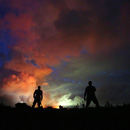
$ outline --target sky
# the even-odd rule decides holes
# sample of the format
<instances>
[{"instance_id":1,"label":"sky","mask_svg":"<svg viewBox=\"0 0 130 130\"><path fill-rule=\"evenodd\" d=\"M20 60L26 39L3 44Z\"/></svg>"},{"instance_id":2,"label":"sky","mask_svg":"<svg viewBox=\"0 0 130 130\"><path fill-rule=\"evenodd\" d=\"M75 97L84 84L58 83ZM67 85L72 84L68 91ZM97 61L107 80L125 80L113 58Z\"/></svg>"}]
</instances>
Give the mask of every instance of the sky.
<instances>
[{"instance_id":1,"label":"sky","mask_svg":"<svg viewBox=\"0 0 130 130\"><path fill-rule=\"evenodd\" d=\"M39 84L43 92L43 99L42 103L43 107L51 106L56 107L60 105L67 106L76 106L77 104L81 105L83 100L85 88L88 86L88 81L92 81L94 86L96 87L96 97L98 98L100 105L105 105L106 101L108 101L113 104L130 103L130 28L130 0L53 0L0 0L0 101L7 105L13 106L19 102L23 103L24 102L31 106L33 102L33 93Z\"/></svg>"}]
</instances>

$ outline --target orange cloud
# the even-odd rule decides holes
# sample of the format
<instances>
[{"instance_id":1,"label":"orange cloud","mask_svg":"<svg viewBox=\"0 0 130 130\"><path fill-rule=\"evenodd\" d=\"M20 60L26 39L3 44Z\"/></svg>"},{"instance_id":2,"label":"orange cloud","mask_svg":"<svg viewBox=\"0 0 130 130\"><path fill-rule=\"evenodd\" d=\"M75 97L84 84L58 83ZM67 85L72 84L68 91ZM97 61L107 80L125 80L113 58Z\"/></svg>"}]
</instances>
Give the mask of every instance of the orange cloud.
<instances>
[{"instance_id":1,"label":"orange cloud","mask_svg":"<svg viewBox=\"0 0 130 130\"><path fill-rule=\"evenodd\" d=\"M32 92L36 86L36 81L35 77L23 72L21 73L17 76L18 75L12 75L3 79L3 87L2 87L5 91L13 94L17 93L18 94L25 94L25 95L29 93L30 92Z\"/></svg>"},{"instance_id":2,"label":"orange cloud","mask_svg":"<svg viewBox=\"0 0 130 130\"><path fill-rule=\"evenodd\" d=\"M25 102L29 105L32 106L33 100L34 100L33 98L33 94L35 90L36 89L37 89L36 81L37 83L37 81L35 77L26 73L23 72L17 75L12 75L3 79L3 84L2 89L3 93L0 94L0 95L4 96L8 96L7 95L12 97L12 99L15 103L20 102ZM44 91L44 89L42 89L43 91L43 99L42 103L43 107L45 107L55 105L57 104L57 101L55 99L51 99L51 98L50 94ZM47 85L47 83L42 84L45 85Z\"/></svg>"},{"instance_id":3,"label":"orange cloud","mask_svg":"<svg viewBox=\"0 0 130 130\"><path fill-rule=\"evenodd\" d=\"M37 83L36 81L37 85L41 85L43 83L45 76L49 75L52 71L49 67L45 66L44 66L40 68L36 67L31 64L27 63L24 61L20 59L16 59L14 60L13 60L5 65L6 68L16 71L20 73L22 73L20 72L26 73L30 75L34 76L37 81Z\"/></svg>"},{"instance_id":4,"label":"orange cloud","mask_svg":"<svg viewBox=\"0 0 130 130\"><path fill-rule=\"evenodd\" d=\"M33 104L32 103L33 97L33 95L32 95L36 87L36 81L35 77L23 72L17 75L12 74L12 75L7 77L3 79L3 84L1 89L2 93L0 93L0 96L5 97L11 97L11 99L9 100L13 100L12 101L8 101L8 103L13 101L13 105L12 103L11 105L13 106L15 103L20 102L25 102L29 105Z\"/></svg>"}]
</instances>

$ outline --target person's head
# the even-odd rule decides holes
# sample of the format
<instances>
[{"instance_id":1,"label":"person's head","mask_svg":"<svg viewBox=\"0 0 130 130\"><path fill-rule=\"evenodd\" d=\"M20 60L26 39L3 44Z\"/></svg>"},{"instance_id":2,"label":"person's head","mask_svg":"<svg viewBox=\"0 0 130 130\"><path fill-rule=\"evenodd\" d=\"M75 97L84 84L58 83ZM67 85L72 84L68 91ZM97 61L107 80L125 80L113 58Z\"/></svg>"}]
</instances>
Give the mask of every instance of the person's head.
<instances>
[{"instance_id":1,"label":"person's head","mask_svg":"<svg viewBox=\"0 0 130 130\"><path fill-rule=\"evenodd\" d=\"M90 81L88 82L89 86L92 86L92 81Z\"/></svg>"},{"instance_id":2,"label":"person's head","mask_svg":"<svg viewBox=\"0 0 130 130\"><path fill-rule=\"evenodd\" d=\"M41 88L41 86L38 86L39 91Z\"/></svg>"}]
</instances>

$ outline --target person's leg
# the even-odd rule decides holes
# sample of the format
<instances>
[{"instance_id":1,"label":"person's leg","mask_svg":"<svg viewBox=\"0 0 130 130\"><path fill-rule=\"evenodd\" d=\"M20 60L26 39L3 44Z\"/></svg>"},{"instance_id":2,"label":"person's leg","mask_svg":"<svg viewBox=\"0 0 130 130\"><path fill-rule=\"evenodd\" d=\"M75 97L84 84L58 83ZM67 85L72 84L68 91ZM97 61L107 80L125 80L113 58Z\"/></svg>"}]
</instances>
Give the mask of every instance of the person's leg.
<instances>
[{"instance_id":1,"label":"person's leg","mask_svg":"<svg viewBox=\"0 0 130 130\"><path fill-rule=\"evenodd\" d=\"M40 108L41 102L39 99L38 104L39 109Z\"/></svg>"},{"instance_id":2,"label":"person's leg","mask_svg":"<svg viewBox=\"0 0 130 130\"><path fill-rule=\"evenodd\" d=\"M90 98L89 98L87 98L86 107L87 109L90 104L91 100Z\"/></svg>"},{"instance_id":3,"label":"person's leg","mask_svg":"<svg viewBox=\"0 0 130 130\"><path fill-rule=\"evenodd\" d=\"M32 107L33 108L34 108L36 104L36 100L34 100Z\"/></svg>"},{"instance_id":4,"label":"person's leg","mask_svg":"<svg viewBox=\"0 0 130 130\"><path fill-rule=\"evenodd\" d=\"M96 97L94 97L93 100L94 104L96 104L96 107L99 107L99 103Z\"/></svg>"}]
</instances>

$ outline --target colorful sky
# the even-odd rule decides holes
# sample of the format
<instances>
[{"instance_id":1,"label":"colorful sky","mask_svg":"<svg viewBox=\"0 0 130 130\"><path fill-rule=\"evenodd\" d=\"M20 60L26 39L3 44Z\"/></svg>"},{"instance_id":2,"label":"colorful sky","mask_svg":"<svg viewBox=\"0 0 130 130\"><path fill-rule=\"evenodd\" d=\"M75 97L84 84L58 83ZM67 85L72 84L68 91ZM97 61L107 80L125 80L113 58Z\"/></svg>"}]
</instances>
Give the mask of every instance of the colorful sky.
<instances>
[{"instance_id":1,"label":"colorful sky","mask_svg":"<svg viewBox=\"0 0 130 130\"><path fill-rule=\"evenodd\" d=\"M20 102L24 102L31 106L33 101L33 93L39 84L43 91L44 96L42 104L44 106L56 106L61 105L66 106L74 106L81 103L83 99L84 92L89 80L93 81L93 85L97 88L96 95L100 104L103 105L108 101L113 104L130 103L130 16L129 18L130 10L130 0L0 0L0 101L7 105L14 106L15 103Z\"/></svg>"}]
</instances>

